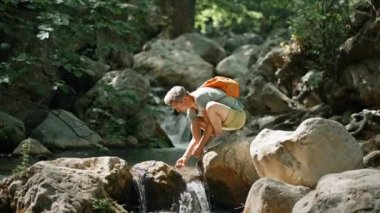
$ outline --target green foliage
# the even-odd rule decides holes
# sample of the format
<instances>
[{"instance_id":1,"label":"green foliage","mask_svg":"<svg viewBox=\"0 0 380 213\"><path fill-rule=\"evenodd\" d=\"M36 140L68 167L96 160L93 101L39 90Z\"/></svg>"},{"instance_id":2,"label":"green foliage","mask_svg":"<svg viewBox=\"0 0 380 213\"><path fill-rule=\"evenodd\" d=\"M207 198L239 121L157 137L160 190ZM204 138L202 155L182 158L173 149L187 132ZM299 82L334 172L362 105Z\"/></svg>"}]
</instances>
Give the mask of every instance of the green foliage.
<instances>
[{"instance_id":1,"label":"green foliage","mask_svg":"<svg viewBox=\"0 0 380 213\"><path fill-rule=\"evenodd\" d=\"M342 42L347 39L351 24L349 14L358 0L343 0L339 1L331 0L293 0L289 1L275 0L271 1L259 0L255 1L243 0L198 0L195 21L196 26L202 33L211 34L215 31L239 32L259 32L263 34L267 33L276 28L286 28L290 26L295 40L300 44L303 50L307 50L307 52L312 58L316 59L319 65L318 69L324 70L332 67L335 57L337 49Z\"/></svg>"},{"instance_id":2,"label":"green foliage","mask_svg":"<svg viewBox=\"0 0 380 213\"><path fill-rule=\"evenodd\" d=\"M141 42L145 41L146 24L144 24L149 0L140 0L135 5L129 4L124 0L110 0L106 1L98 0L37 0L31 1L8 0L0 2L0 29L2 41L0 47L1 60L0 71L0 76L7 76L11 84L16 77L23 76L19 74L26 65L37 65L45 68L48 72L52 70L49 66L65 70L80 78L86 70L84 63L80 58L81 54L96 60L107 58L107 54L113 54L119 51L128 51L133 52L137 50Z\"/></svg>"},{"instance_id":3,"label":"green foliage","mask_svg":"<svg viewBox=\"0 0 380 213\"><path fill-rule=\"evenodd\" d=\"M57 67L63 68L65 70L71 73L75 76L79 78L80 77L86 72L86 69L81 59L79 54L76 53L69 50L61 49L55 49L53 54L51 56L50 61L51 59L51 64Z\"/></svg>"},{"instance_id":4,"label":"green foliage","mask_svg":"<svg viewBox=\"0 0 380 213\"><path fill-rule=\"evenodd\" d=\"M199 29L203 33L211 33L216 30L220 30L224 28L232 28L236 30L242 26L244 26L253 30L258 30L258 24L256 23L261 17L262 19L262 14L258 12L249 10L244 4L237 4L233 1L222 0L224 1L208 0L198 0L196 6L195 27Z\"/></svg>"},{"instance_id":5,"label":"green foliage","mask_svg":"<svg viewBox=\"0 0 380 213\"><path fill-rule=\"evenodd\" d=\"M111 139L111 142L115 139L125 138L126 134L127 136L128 134L125 127L126 125L126 121L122 119L118 118L113 118L112 116L112 118L106 121L104 125L105 127L105 136L106 134L108 138Z\"/></svg>"},{"instance_id":6,"label":"green foliage","mask_svg":"<svg viewBox=\"0 0 380 213\"><path fill-rule=\"evenodd\" d=\"M196 7L195 25L202 33L209 34L215 31L223 30L236 33L251 32L256 32L267 33L274 28L280 27L283 28L288 26L286 21L289 16L294 13L297 0L290 1L276 0L269 1L261 0L257 0L253 1L249 0L198 0Z\"/></svg>"},{"instance_id":7,"label":"green foliage","mask_svg":"<svg viewBox=\"0 0 380 213\"><path fill-rule=\"evenodd\" d=\"M30 143L26 142L27 143L22 144L22 155L20 164L12 171L12 174L16 174L21 172L28 168L30 165L30 154L29 156L30 148Z\"/></svg>"},{"instance_id":8,"label":"green foliage","mask_svg":"<svg viewBox=\"0 0 380 213\"><path fill-rule=\"evenodd\" d=\"M94 208L94 212L99 213L104 213L109 212L112 206L112 201L108 198L104 198L102 199L97 199L93 200L92 205L93 210Z\"/></svg>"},{"instance_id":9,"label":"green foliage","mask_svg":"<svg viewBox=\"0 0 380 213\"><path fill-rule=\"evenodd\" d=\"M305 1L301 9L297 11L297 15L291 21L293 36L300 44L302 48L306 50L310 55L316 59L321 69L326 69L330 68L335 60L335 57L337 53L337 49L344 41L348 36L350 24L349 12L352 8L351 1L319 0L317 1Z\"/></svg>"},{"instance_id":10,"label":"green foliage","mask_svg":"<svg viewBox=\"0 0 380 213\"><path fill-rule=\"evenodd\" d=\"M123 37L128 37L133 40L138 41L142 36L138 30L141 26L141 21L145 15L146 1L140 1L140 7L126 3L121 0L110 0L106 1L94 0L50 1L48 0L34 1L34 4L28 6L32 9L38 9L40 12L37 17L38 29L39 31L37 35L41 40L51 37L60 38L53 41L60 43L62 38L63 44L70 42L74 42L78 38L82 39L87 37L94 39L86 41L91 45L96 45L97 33L104 31L104 32ZM133 50L133 42L127 45L119 41L109 41L106 47L110 47L114 50L122 50L126 49ZM61 35L65 32L65 36Z\"/></svg>"}]
</instances>

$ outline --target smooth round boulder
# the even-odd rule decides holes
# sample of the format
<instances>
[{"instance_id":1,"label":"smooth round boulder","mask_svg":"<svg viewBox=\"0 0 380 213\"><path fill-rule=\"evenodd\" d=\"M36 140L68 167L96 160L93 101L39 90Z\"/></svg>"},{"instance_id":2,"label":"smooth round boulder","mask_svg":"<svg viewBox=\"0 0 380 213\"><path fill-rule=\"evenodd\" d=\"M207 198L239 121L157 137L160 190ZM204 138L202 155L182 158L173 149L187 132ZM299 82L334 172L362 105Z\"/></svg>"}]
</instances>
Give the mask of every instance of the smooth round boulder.
<instances>
[{"instance_id":1,"label":"smooth round boulder","mask_svg":"<svg viewBox=\"0 0 380 213\"><path fill-rule=\"evenodd\" d=\"M343 125L335 121L321 118L310 118L301 123L295 131L286 131L265 129L260 132L250 145L250 154L256 169L260 177L269 177L274 178L289 184L313 187L323 175L361 168L363 167L363 155L360 147L356 141L347 131Z\"/></svg>"}]
</instances>

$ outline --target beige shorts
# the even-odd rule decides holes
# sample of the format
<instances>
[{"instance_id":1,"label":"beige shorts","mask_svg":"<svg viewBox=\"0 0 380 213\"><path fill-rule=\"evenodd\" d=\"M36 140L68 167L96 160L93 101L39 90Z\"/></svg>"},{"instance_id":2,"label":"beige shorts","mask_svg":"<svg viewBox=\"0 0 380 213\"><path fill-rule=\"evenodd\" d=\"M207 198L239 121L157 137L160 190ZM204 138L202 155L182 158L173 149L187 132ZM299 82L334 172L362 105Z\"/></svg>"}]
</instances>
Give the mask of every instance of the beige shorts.
<instances>
[{"instance_id":1,"label":"beige shorts","mask_svg":"<svg viewBox=\"0 0 380 213\"><path fill-rule=\"evenodd\" d=\"M222 129L225 130L234 130L242 128L245 124L246 119L246 115L245 111L240 111L232 109L229 109L229 112L226 119L222 124Z\"/></svg>"}]
</instances>

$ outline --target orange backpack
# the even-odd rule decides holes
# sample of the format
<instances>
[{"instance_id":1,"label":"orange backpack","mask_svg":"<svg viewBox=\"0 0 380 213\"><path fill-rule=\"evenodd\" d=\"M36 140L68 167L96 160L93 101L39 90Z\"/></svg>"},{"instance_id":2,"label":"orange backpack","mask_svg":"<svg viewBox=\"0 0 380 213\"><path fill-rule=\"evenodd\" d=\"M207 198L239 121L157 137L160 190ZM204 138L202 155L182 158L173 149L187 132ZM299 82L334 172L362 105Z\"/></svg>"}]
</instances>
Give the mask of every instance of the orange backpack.
<instances>
[{"instance_id":1,"label":"orange backpack","mask_svg":"<svg viewBox=\"0 0 380 213\"><path fill-rule=\"evenodd\" d=\"M216 76L212 78L203 83L200 87L210 87L219 89L224 91L225 92L227 96L238 98L240 94L240 88L238 82L232 79L226 77L220 76Z\"/></svg>"}]
</instances>

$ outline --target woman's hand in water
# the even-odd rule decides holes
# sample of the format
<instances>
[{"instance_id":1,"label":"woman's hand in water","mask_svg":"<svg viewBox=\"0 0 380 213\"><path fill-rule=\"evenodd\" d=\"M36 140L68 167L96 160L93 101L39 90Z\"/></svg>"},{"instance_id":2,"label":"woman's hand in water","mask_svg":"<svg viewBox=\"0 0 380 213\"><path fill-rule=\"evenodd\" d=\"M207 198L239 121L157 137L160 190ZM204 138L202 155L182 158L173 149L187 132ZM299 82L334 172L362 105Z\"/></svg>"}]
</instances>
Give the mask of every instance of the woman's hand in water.
<instances>
[{"instance_id":1,"label":"woman's hand in water","mask_svg":"<svg viewBox=\"0 0 380 213\"><path fill-rule=\"evenodd\" d=\"M175 166L177 169L181 169L182 168L186 165L186 161L187 161L185 157L182 157L178 159Z\"/></svg>"}]
</instances>

